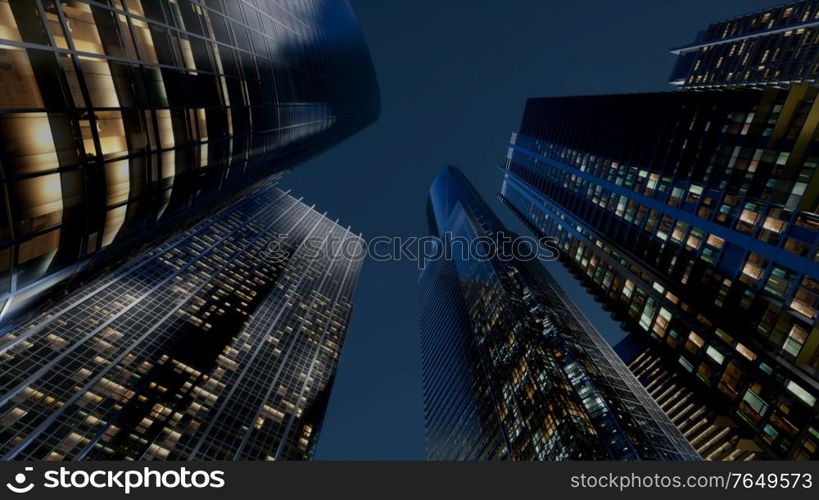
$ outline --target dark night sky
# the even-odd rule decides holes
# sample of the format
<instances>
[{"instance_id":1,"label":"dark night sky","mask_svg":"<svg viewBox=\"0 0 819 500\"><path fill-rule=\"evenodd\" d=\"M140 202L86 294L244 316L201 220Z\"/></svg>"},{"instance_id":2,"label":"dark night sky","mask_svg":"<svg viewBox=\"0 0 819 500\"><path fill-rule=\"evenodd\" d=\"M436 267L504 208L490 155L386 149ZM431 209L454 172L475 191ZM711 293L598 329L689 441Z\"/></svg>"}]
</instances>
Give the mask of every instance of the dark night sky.
<instances>
[{"instance_id":1,"label":"dark night sky","mask_svg":"<svg viewBox=\"0 0 819 500\"><path fill-rule=\"evenodd\" d=\"M502 177L495 167L503 162L510 134L517 129L526 97L672 90L666 82L674 60L668 49L688 43L711 22L783 3L775 0L596 0L351 0L368 40L381 87L383 108L380 122L288 176L282 184L368 237L426 235L425 202L428 186L438 169L448 162L461 168L512 230L523 229L495 199ZM367 262L364 266L354 301L355 308L315 458L321 460L423 460L423 424L416 300L418 270L413 262ZM623 335L618 326L557 264L548 267L606 337L615 340Z\"/></svg>"}]
</instances>

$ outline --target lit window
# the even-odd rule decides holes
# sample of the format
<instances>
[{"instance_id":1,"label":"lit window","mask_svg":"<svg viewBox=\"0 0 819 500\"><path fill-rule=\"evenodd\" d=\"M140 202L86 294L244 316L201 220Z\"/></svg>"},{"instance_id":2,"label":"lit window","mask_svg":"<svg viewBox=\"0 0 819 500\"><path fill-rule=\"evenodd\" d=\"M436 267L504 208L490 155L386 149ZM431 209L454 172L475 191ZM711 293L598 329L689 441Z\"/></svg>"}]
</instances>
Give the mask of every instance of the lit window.
<instances>
[{"instance_id":1,"label":"lit window","mask_svg":"<svg viewBox=\"0 0 819 500\"><path fill-rule=\"evenodd\" d=\"M95 54L105 54L91 9L91 6L85 3L77 2L62 2L62 9L65 14L67 26L77 51L94 53Z\"/></svg>"},{"instance_id":2,"label":"lit window","mask_svg":"<svg viewBox=\"0 0 819 500\"><path fill-rule=\"evenodd\" d=\"M703 338L698 335L693 331L691 331L689 335L689 340L699 347L703 346L705 342Z\"/></svg>"},{"instance_id":3,"label":"lit window","mask_svg":"<svg viewBox=\"0 0 819 500\"><path fill-rule=\"evenodd\" d=\"M783 345L783 350L795 358L801 350L804 343L807 338L807 332L798 326L797 325L793 325Z\"/></svg>"},{"instance_id":4,"label":"lit window","mask_svg":"<svg viewBox=\"0 0 819 500\"><path fill-rule=\"evenodd\" d=\"M40 108L44 106L27 52L23 48L3 46L0 50L0 106L4 108ZM2 7L4 3L0 1L0 19L2 19ZM3 27L0 23L0 32Z\"/></svg>"},{"instance_id":5,"label":"lit window","mask_svg":"<svg viewBox=\"0 0 819 500\"><path fill-rule=\"evenodd\" d=\"M816 397L812 395L799 385L792 381L789 381L786 387L789 391L795 395L801 400L807 404L812 407L816 402Z\"/></svg>"},{"instance_id":6,"label":"lit window","mask_svg":"<svg viewBox=\"0 0 819 500\"><path fill-rule=\"evenodd\" d=\"M706 354L720 365L723 363L724 359L724 355L711 346L709 346L706 350Z\"/></svg>"},{"instance_id":7,"label":"lit window","mask_svg":"<svg viewBox=\"0 0 819 500\"><path fill-rule=\"evenodd\" d=\"M736 350L746 358L751 361L753 361L756 359L757 355L747 348L747 347L740 343L738 343L736 347Z\"/></svg>"},{"instance_id":8,"label":"lit window","mask_svg":"<svg viewBox=\"0 0 819 500\"><path fill-rule=\"evenodd\" d=\"M713 247L716 248L722 248L723 244L724 244L724 240L721 238L712 234L708 236L707 243L708 245Z\"/></svg>"},{"instance_id":9,"label":"lit window","mask_svg":"<svg viewBox=\"0 0 819 500\"><path fill-rule=\"evenodd\" d=\"M748 389L743 397L743 401L755 412L760 415L764 414L768 407L767 403L759 397L756 393L749 389Z\"/></svg>"}]
</instances>

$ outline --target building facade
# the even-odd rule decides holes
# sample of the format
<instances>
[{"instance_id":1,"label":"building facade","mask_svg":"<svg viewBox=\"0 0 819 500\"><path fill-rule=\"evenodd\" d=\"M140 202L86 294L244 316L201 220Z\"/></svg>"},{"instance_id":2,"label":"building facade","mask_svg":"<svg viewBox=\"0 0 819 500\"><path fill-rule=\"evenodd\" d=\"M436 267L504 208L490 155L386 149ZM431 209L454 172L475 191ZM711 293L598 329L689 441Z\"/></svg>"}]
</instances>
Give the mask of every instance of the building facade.
<instances>
[{"instance_id":1,"label":"building facade","mask_svg":"<svg viewBox=\"0 0 819 500\"><path fill-rule=\"evenodd\" d=\"M819 156L819 103L815 86L800 84L785 88L745 88L625 95L529 99L519 134L514 135L509 150L501 198L538 235L558 238L562 262L621 319L672 367L717 415L731 419L741 438L752 438L768 457L816 458L819 441L817 402L819 395L819 327L816 322L819 288L817 199L819 183L815 170Z\"/></svg>"},{"instance_id":2,"label":"building facade","mask_svg":"<svg viewBox=\"0 0 819 500\"><path fill-rule=\"evenodd\" d=\"M671 50L679 56L670 78L670 83L686 88L700 88L745 85L788 85L794 83L815 82L819 71L819 1L810 0L790 3L714 23L699 34L693 43Z\"/></svg>"},{"instance_id":3,"label":"building facade","mask_svg":"<svg viewBox=\"0 0 819 500\"><path fill-rule=\"evenodd\" d=\"M73 278L84 278L84 272L121 261L130 250L149 240L158 240L206 215L335 144L376 120L379 112L379 94L367 48L351 8L345 0L302 0L294 3L269 0L0 0L0 197L0 322L26 309Z\"/></svg>"},{"instance_id":4,"label":"building facade","mask_svg":"<svg viewBox=\"0 0 819 500\"><path fill-rule=\"evenodd\" d=\"M466 461L500 460L508 457L508 449L501 425L496 416L495 402L485 381L479 352L472 338L466 306L460 288L460 283L454 264L447 259L435 259L428 263L419 277L419 309L425 419L425 453L428 460Z\"/></svg>"},{"instance_id":5,"label":"building facade","mask_svg":"<svg viewBox=\"0 0 819 500\"><path fill-rule=\"evenodd\" d=\"M428 206L431 233L439 238L439 258L428 263L420 278L420 315L428 458L435 460L507 459L516 460L614 459L697 460L697 454L611 349L539 263L515 256L513 239L462 174L452 167L445 167L432 184Z\"/></svg>"},{"instance_id":6,"label":"building facade","mask_svg":"<svg viewBox=\"0 0 819 500\"><path fill-rule=\"evenodd\" d=\"M666 367L661 358L650 350L646 349L628 363L628 367L643 384L660 407L689 441L704 460L715 461L747 461L759 459L762 450L750 439L740 437L733 422L729 419L719 415L701 398L691 390L684 378L677 372Z\"/></svg>"},{"instance_id":7,"label":"building facade","mask_svg":"<svg viewBox=\"0 0 819 500\"><path fill-rule=\"evenodd\" d=\"M15 319L0 338L0 455L3 459L252 460L305 459L311 457L321 425L351 311L350 301L362 260L364 246L362 238L274 186L267 186L110 272L95 278L51 306Z\"/></svg>"}]
</instances>

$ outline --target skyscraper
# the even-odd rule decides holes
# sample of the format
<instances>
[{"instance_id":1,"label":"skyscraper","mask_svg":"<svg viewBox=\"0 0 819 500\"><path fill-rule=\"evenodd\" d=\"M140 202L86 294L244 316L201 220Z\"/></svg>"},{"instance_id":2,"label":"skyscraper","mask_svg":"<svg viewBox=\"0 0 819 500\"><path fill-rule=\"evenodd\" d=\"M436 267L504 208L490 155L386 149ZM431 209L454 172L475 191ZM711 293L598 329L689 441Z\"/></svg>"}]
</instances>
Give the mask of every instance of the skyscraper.
<instances>
[{"instance_id":1,"label":"skyscraper","mask_svg":"<svg viewBox=\"0 0 819 500\"><path fill-rule=\"evenodd\" d=\"M561 289L539 264L513 254L514 240L459 171L446 166L431 186L428 208L431 233L439 238L440 258L427 264L419 279L422 359L428 459L442 460L506 459L518 460L605 459L693 460L700 458L594 328L566 297Z\"/></svg>"},{"instance_id":2,"label":"skyscraper","mask_svg":"<svg viewBox=\"0 0 819 500\"><path fill-rule=\"evenodd\" d=\"M4 459L224 459L254 460L305 459L311 456L321 425L351 310L350 302L363 255L363 239L275 187L267 186L118 268L92 280L46 309L36 310L14 321L0 338L0 456Z\"/></svg>"},{"instance_id":3,"label":"skyscraper","mask_svg":"<svg viewBox=\"0 0 819 500\"><path fill-rule=\"evenodd\" d=\"M655 354L649 349L641 352L629 362L629 367L637 378L643 383L656 402L705 460L746 461L759 458L761 450L752 440L740 436L736 429L736 425L729 419L719 415L700 397L690 388L688 383L679 373L665 366L660 356Z\"/></svg>"},{"instance_id":4,"label":"skyscraper","mask_svg":"<svg viewBox=\"0 0 819 500\"><path fill-rule=\"evenodd\" d=\"M819 71L819 3L815 0L810 0L790 3L714 23L698 35L693 43L672 50L679 57L670 77L670 83L687 88L695 88L746 85L788 85L794 83L815 82Z\"/></svg>"},{"instance_id":5,"label":"skyscraper","mask_svg":"<svg viewBox=\"0 0 819 500\"><path fill-rule=\"evenodd\" d=\"M696 418L698 407L728 425L740 440L752 439L764 457L817 458L819 443L819 326L816 321L819 295L819 214L819 177L815 174L819 156L819 88L804 83L787 86L752 86L647 94L529 99L519 132L511 140L501 196L504 202L538 235L559 238L561 261L649 347L651 359L662 359L664 369L701 403L686 405L681 418ZM815 2L776 10L795 12Z\"/></svg>"},{"instance_id":6,"label":"skyscraper","mask_svg":"<svg viewBox=\"0 0 819 500\"><path fill-rule=\"evenodd\" d=\"M121 261L132 249L147 241L159 241L173 230L183 228L374 122L379 112L379 94L367 48L350 6L343 0L302 0L294 3L269 0L0 0L0 202L0 322L26 309L70 280L85 279L83 272Z\"/></svg>"}]
</instances>

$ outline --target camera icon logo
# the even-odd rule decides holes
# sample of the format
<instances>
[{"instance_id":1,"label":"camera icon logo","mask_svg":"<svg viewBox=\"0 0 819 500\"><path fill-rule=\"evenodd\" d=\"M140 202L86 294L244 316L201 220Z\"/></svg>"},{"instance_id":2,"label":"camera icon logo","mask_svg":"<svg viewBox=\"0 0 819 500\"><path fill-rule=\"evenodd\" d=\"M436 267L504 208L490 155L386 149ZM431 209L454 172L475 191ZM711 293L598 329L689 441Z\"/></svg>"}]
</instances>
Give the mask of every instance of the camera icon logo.
<instances>
[{"instance_id":1,"label":"camera icon logo","mask_svg":"<svg viewBox=\"0 0 819 500\"><path fill-rule=\"evenodd\" d=\"M30 482L26 484L27 480L25 473L17 473L14 478L16 484L8 483L6 485L8 489L15 493L26 493L30 491L34 488L34 484ZM25 471L29 472L33 471L33 467L25 467Z\"/></svg>"}]
</instances>

